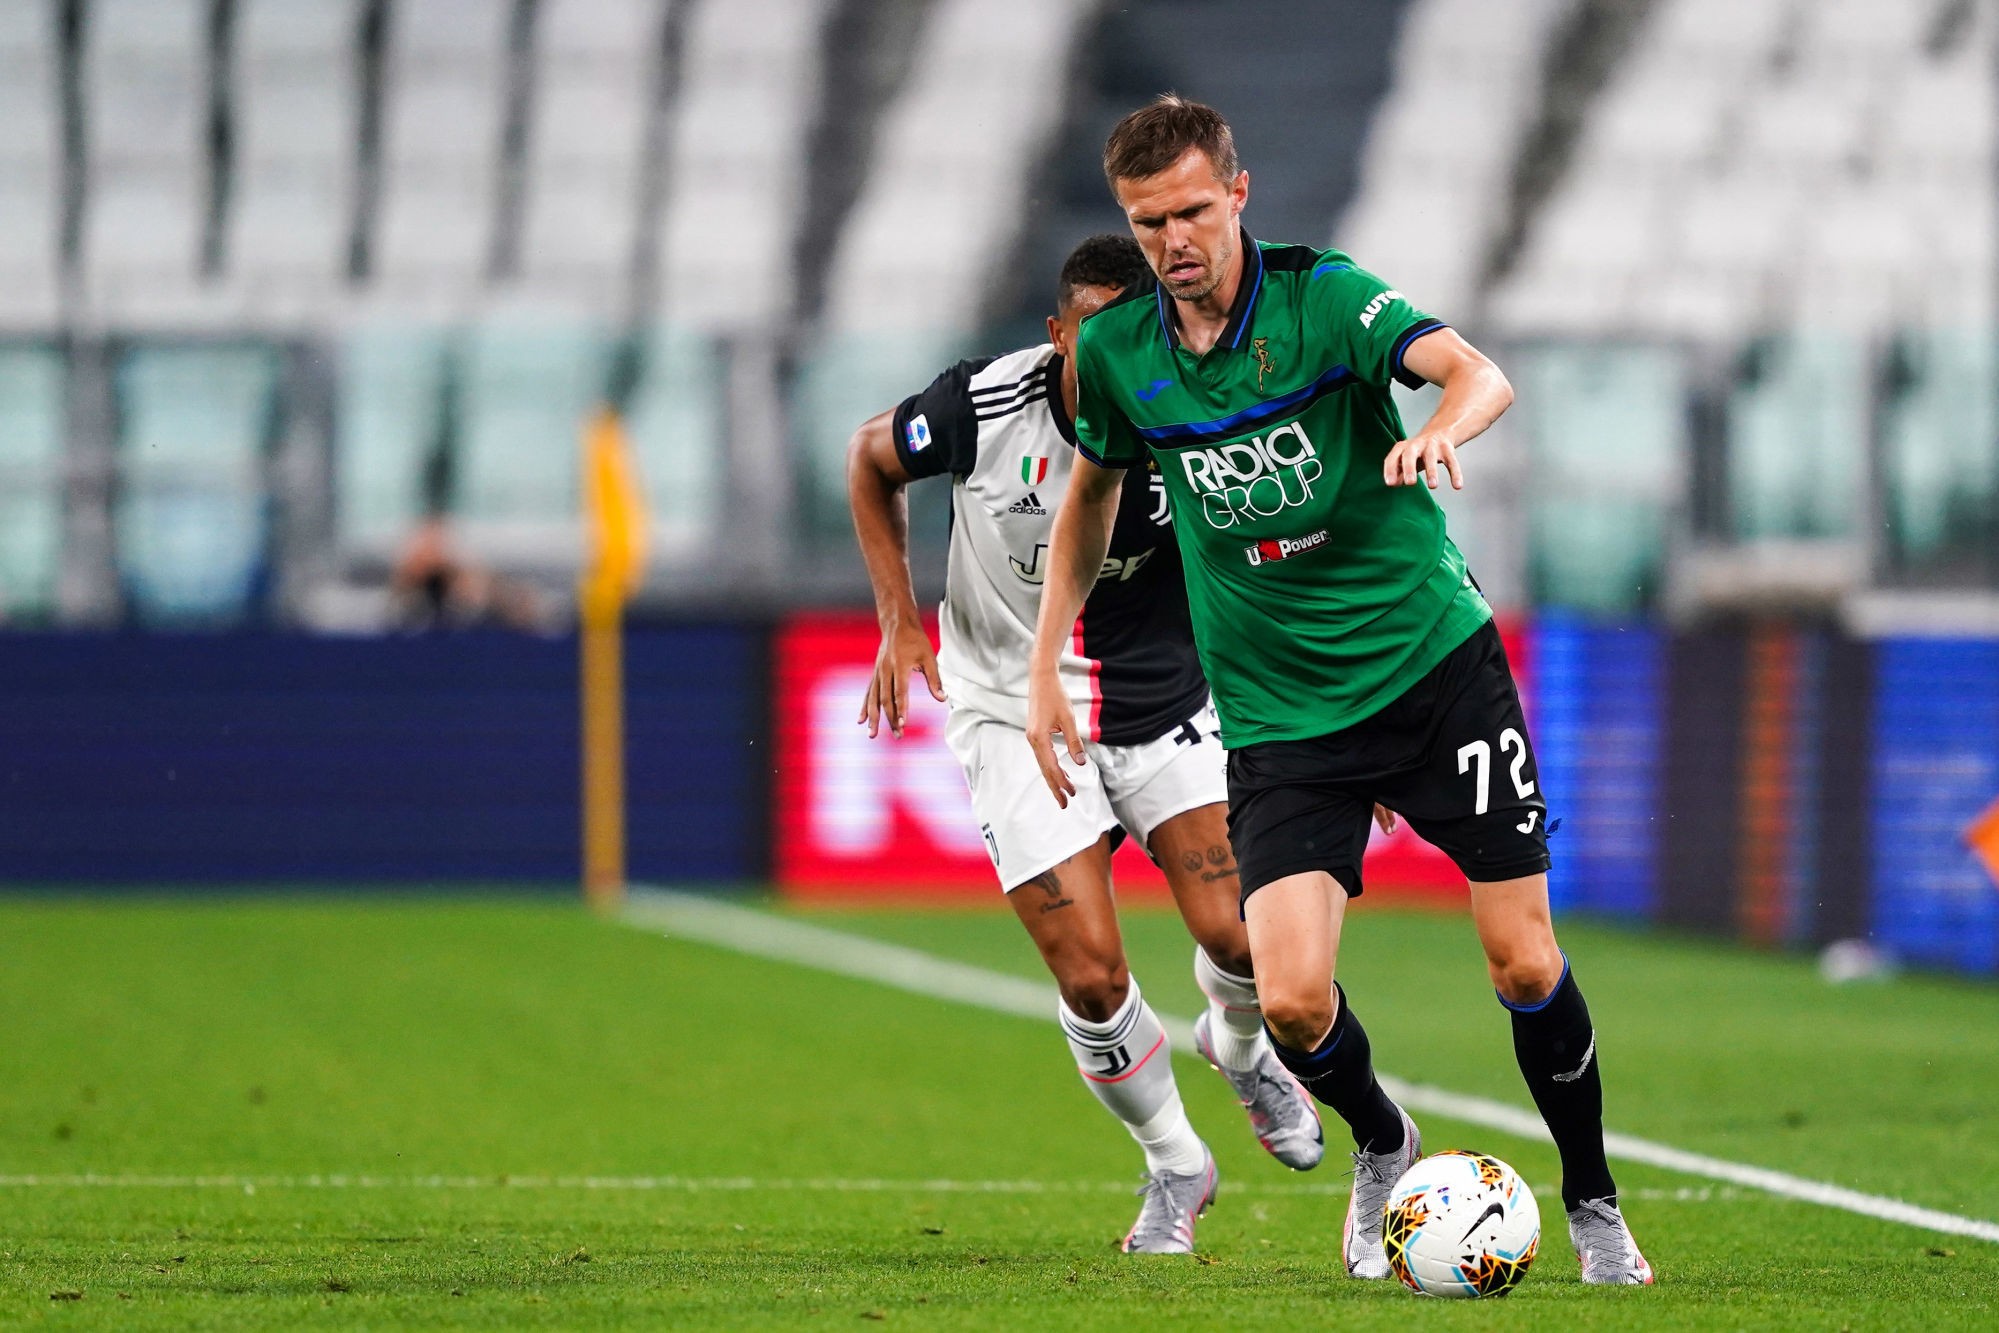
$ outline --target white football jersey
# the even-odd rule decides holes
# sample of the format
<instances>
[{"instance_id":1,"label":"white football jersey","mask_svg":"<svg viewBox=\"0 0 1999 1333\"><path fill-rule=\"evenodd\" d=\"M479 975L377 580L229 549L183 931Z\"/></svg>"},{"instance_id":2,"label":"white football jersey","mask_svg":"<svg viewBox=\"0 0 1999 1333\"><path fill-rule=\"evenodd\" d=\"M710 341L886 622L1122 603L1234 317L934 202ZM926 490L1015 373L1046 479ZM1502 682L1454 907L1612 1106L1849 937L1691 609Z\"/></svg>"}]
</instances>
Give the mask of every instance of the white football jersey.
<instances>
[{"instance_id":1,"label":"white football jersey","mask_svg":"<svg viewBox=\"0 0 1999 1333\"><path fill-rule=\"evenodd\" d=\"M945 597L941 610L939 665L951 705L1015 727L1025 726L1027 671L1053 523L1073 467L1075 435L1061 398L1062 361L1050 343L995 358L960 362L896 409L893 427L899 457L912 476L952 474L955 488ZM1208 695L1194 646L1180 559L1161 480L1150 464L1127 473L1106 561L1059 665L1071 704L1094 740L1114 746L1154 740L1196 713Z\"/></svg>"}]
</instances>

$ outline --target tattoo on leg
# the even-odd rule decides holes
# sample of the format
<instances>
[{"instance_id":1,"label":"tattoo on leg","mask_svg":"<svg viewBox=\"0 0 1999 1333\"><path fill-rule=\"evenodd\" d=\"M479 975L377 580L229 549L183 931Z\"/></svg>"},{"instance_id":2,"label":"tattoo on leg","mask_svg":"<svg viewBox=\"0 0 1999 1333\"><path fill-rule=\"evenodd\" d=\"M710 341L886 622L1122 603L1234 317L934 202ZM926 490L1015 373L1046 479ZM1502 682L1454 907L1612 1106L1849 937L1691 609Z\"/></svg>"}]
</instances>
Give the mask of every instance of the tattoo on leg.
<instances>
[{"instance_id":1,"label":"tattoo on leg","mask_svg":"<svg viewBox=\"0 0 1999 1333\"><path fill-rule=\"evenodd\" d=\"M1073 905L1073 900L1063 896L1058 875L1051 869L1031 878L1024 887L1031 886L1040 888L1049 900L1039 905L1040 913L1045 914L1065 908Z\"/></svg>"},{"instance_id":2,"label":"tattoo on leg","mask_svg":"<svg viewBox=\"0 0 1999 1333\"><path fill-rule=\"evenodd\" d=\"M1216 845L1209 848L1206 855L1207 863L1213 868L1202 872L1201 877L1202 881L1212 883L1220 880L1236 878L1239 872L1233 861L1228 846Z\"/></svg>"}]
</instances>

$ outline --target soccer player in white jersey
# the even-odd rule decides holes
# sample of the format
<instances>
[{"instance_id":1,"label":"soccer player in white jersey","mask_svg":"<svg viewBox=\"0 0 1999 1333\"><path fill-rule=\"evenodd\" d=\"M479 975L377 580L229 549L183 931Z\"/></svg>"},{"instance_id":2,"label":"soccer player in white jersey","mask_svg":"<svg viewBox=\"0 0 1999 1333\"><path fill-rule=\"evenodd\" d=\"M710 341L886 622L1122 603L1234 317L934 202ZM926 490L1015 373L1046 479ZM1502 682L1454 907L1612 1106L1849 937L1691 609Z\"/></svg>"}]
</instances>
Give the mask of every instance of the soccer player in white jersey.
<instances>
[{"instance_id":1,"label":"soccer player in white jersey","mask_svg":"<svg viewBox=\"0 0 1999 1333\"><path fill-rule=\"evenodd\" d=\"M1082 320L1150 272L1130 237L1096 236L1080 244L1063 266L1047 343L998 357L963 361L895 408L873 417L854 434L848 457L849 501L877 603L883 642L859 721L901 736L915 673L950 710L945 739L961 763L1001 886L1059 985L1061 1025L1086 1085L1142 1146L1147 1164L1140 1216L1122 1243L1127 1252L1186 1252L1217 1185L1214 1158L1189 1122L1176 1087L1166 1035L1127 968L1111 889L1111 852L1127 833L1161 866L1196 945L1193 970L1210 1003L1196 1022L1196 1048L1232 1084L1261 1144L1288 1167L1311 1169L1324 1151L1314 1103L1275 1058L1264 1035L1226 824L1225 756L1194 646L1180 562L1161 485L1127 486L1101 575L1076 624L1059 672L1079 717L1087 717L1092 760L1066 809L1052 808L1024 737L1029 661L1052 522L1072 469L1076 380L1070 353ZM919 477L951 475L954 505L939 653L933 654L911 586L903 487Z\"/></svg>"}]
</instances>

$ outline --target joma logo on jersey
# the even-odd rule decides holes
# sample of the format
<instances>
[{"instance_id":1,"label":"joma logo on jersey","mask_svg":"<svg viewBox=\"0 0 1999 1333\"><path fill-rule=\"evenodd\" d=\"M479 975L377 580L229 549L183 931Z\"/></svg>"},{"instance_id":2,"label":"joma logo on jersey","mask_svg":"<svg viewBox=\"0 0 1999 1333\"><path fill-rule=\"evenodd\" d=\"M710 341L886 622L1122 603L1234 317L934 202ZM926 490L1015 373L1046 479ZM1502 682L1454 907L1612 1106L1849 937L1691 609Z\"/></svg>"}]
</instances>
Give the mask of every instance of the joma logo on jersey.
<instances>
[{"instance_id":1,"label":"joma logo on jersey","mask_svg":"<svg viewBox=\"0 0 1999 1333\"><path fill-rule=\"evenodd\" d=\"M1374 320L1388 303L1397 299L1402 299L1402 294L1398 291L1391 289L1377 294L1364 308L1359 316L1359 322L1363 328L1370 328Z\"/></svg>"},{"instance_id":2,"label":"joma logo on jersey","mask_svg":"<svg viewBox=\"0 0 1999 1333\"><path fill-rule=\"evenodd\" d=\"M1311 499L1315 482L1323 475L1323 465L1301 422L1292 422L1259 437L1210 448L1185 450L1180 455L1188 484L1200 498L1203 514L1212 527L1225 529L1253 519L1271 517Z\"/></svg>"},{"instance_id":3,"label":"joma logo on jersey","mask_svg":"<svg viewBox=\"0 0 1999 1333\"><path fill-rule=\"evenodd\" d=\"M1100 568L1099 581L1123 581L1131 579L1156 551L1149 549L1128 557L1107 557ZM1036 544L1029 562L1024 563L1015 556L1009 556L1009 561L1018 577L1030 584L1038 585L1044 582L1046 573L1042 558L1048 547L1044 544Z\"/></svg>"}]
</instances>

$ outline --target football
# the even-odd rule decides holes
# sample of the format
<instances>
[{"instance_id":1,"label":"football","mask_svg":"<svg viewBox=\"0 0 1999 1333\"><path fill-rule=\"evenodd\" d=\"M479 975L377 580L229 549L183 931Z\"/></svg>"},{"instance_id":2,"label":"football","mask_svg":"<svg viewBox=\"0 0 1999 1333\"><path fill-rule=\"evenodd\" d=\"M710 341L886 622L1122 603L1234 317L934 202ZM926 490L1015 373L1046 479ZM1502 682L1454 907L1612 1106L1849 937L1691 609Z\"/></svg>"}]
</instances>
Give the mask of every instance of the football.
<instances>
[{"instance_id":1,"label":"football","mask_svg":"<svg viewBox=\"0 0 1999 1333\"><path fill-rule=\"evenodd\" d=\"M1540 1232L1539 1206L1529 1187L1509 1165L1490 1155L1452 1150L1422 1158L1403 1175L1390 1195L1384 1218L1383 1243L1392 1271L1412 1292L1439 1297L1493 1297L1506 1295L1523 1279L1536 1253Z\"/></svg>"}]
</instances>

